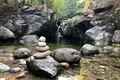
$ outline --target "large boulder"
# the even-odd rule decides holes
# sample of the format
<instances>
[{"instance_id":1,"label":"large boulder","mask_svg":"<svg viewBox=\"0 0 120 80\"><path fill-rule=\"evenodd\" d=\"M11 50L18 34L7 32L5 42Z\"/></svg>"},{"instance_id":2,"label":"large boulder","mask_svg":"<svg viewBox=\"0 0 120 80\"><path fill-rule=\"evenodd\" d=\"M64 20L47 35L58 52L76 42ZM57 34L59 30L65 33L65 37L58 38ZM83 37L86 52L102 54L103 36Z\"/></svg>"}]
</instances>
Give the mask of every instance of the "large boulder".
<instances>
[{"instance_id":1,"label":"large boulder","mask_svg":"<svg viewBox=\"0 0 120 80\"><path fill-rule=\"evenodd\" d=\"M14 54L14 58L16 59L27 58L31 56L31 51L27 48L20 48L16 50Z\"/></svg>"},{"instance_id":2,"label":"large boulder","mask_svg":"<svg viewBox=\"0 0 120 80\"><path fill-rule=\"evenodd\" d=\"M99 42L104 41L105 44L108 44L109 41L111 41L112 34L106 31L105 30L106 26L100 27L101 26L96 26L92 28L88 30L87 30L85 34L91 39L95 41L101 41ZM102 42L101 44L103 44Z\"/></svg>"},{"instance_id":3,"label":"large boulder","mask_svg":"<svg viewBox=\"0 0 120 80\"><path fill-rule=\"evenodd\" d=\"M38 40L38 36L34 35L26 35L22 37L19 42L24 45L31 45L35 44Z\"/></svg>"},{"instance_id":4,"label":"large boulder","mask_svg":"<svg viewBox=\"0 0 120 80\"><path fill-rule=\"evenodd\" d=\"M84 56L92 56L99 53L99 49L97 47L90 44L86 44L82 46L80 52L81 50L81 55Z\"/></svg>"},{"instance_id":5,"label":"large boulder","mask_svg":"<svg viewBox=\"0 0 120 80\"><path fill-rule=\"evenodd\" d=\"M35 33L41 30L41 28L43 25L44 24L47 22L47 18L46 20L44 17L33 14L26 14L28 15L23 15L23 16L28 24L28 31L27 32L28 34Z\"/></svg>"},{"instance_id":6,"label":"large boulder","mask_svg":"<svg viewBox=\"0 0 120 80\"><path fill-rule=\"evenodd\" d=\"M56 76L58 72L58 70L57 66L59 65L57 61L55 61L52 57L48 56L46 58L38 59L34 59L30 58L27 62L27 66L30 71L34 74L36 75L43 76L51 77L52 78Z\"/></svg>"},{"instance_id":7,"label":"large boulder","mask_svg":"<svg viewBox=\"0 0 120 80\"><path fill-rule=\"evenodd\" d=\"M0 37L3 39L15 38L15 36L13 32L6 28L2 26L0 28Z\"/></svg>"},{"instance_id":8,"label":"large boulder","mask_svg":"<svg viewBox=\"0 0 120 80\"><path fill-rule=\"evenodd\" d=\"M78 50L70 48L61 48L54 50L54 51L52 55L57 61L62 62L75 63L80 61L80 52Z\"/></svg>"},{"instance_id":9,"label":"large boulder","mask_svg":"<svg viewBox=\"0 0 120 80\"><path fill-rule=\"evenodd\" d=\"M112 42L116 43L120 43L120 30L115 30L114 33L112 40Z\"/></svg>"}]
</instances>

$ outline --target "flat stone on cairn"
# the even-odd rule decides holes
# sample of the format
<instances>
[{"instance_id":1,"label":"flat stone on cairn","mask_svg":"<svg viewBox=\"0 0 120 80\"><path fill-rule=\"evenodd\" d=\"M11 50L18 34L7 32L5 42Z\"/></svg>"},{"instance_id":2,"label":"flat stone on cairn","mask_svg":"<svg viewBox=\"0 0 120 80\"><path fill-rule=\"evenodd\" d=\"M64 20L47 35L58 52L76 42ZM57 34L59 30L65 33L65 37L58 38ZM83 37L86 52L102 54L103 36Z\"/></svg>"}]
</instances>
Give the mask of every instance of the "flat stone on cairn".
<instances>
[{"instance_id":1,"label":"flat stone on cairn","mask_svg":"<svg viewBox=\"0 0 120 80\"><path fill-rule=\"evenodd\" d=\"M50 52L49 47L46 43L46 38L43 36L42 35L39 39L38 43L37 41L37 46L35 48L37 52L38 53L36 53L32 56L35 56L33 57L37 59L44 58L49 55L50 55L51 51Z\"/></svg>"}]
</instances>

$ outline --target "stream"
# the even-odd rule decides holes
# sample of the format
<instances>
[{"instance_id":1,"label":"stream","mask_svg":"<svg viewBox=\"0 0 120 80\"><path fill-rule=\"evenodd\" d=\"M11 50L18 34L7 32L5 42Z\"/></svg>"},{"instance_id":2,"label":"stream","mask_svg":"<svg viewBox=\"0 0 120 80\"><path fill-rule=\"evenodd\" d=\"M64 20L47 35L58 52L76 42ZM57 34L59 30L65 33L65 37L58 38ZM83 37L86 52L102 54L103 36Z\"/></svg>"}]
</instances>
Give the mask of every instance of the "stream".
<instances>
[{"instance_id":1,"label":"stream","mask_svg":"<svg viewBox=\"0 0 120 80\"><path fill-rule=\"evenodd\" d=\"M73 67L75 68L72 67L66 70L63 70L62 73L57 76L56 79L50 79L43 77L44 78L37 76L35 76L31 74L28 72L24 78L18 79L21 80L73 80L73 78L74 76L79 74L80 70L80 68L78 64ZM4 63L10 66L11 67L17 67L18 65L12 63L14 63L10 55L14 53L14 51L18 48L25 47L27 46L23 46L18 44L11 44L13 45L9 44L3 45L1 43L0 48L0 62L3 63ZM50 43L48 44L51 50L54 50L58 48L66 48L64 47L73 48L79 50L80 48L80 46L79 45L69 44L60 44ZM6 72L4 73L0 73L0 78L7 77L9 76L12 77L16 76L18 73L13 73L13 74ZM33 49L33 47L28 47L29 49ZM12 78L9 80L14 80Z\"/></svg>"}]
</instances>

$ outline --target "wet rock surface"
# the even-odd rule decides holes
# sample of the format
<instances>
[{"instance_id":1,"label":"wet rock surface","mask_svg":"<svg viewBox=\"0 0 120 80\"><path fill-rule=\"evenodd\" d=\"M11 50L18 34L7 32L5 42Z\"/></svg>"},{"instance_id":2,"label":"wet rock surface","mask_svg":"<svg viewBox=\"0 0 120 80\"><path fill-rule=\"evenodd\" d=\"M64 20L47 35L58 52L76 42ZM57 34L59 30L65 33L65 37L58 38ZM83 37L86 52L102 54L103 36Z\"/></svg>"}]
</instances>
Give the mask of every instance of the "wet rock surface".
<instances>
[{"instance_id":1,"label":"wet rock surface","mask_svg":"<svg viewBox=\"0 0 120 80\"><path fill-rule=\"evenodd\" d=\"M57 66L59 65L57 61L55 61L52 57L48 56L46 58L40 59L36 59L28 61L27 62L27 66L28 68L31 72L40 76L44 76L51 77L51 78L56 76L58 72L58 70Z\"/></svg>"},{"instance_id":2,"label":"wet rock surface","mask_svg":"<svg viewBox=\"0 0 120 80\"><path fill-rule=\"evenodd\" d=\"M81 51L81 55L84 56L92 56L96 54L99 54L99 49L95 46L90 44L86 44L82 46L80 50Z\"/></svg>"},{"instance_id":3,"label":"wet rock surface","mask_svg":"<svg viewBox=\"0 0 120 80\"><path fill-rule=\"evenodd\" d=\"M120 57L118 54L117 56L115 55L120 53L112 53L108 55L100 54L94 57L88 58L82 58L80 62L81 66L80 73L80 75L77 80L87 80L85 79L94 80L119 80L120 76L119 74L120 72L120 64L119 66L120 61Z\"/></svg>"},{"instance_id":4,"label":"wet rock surface","mask_svg":"<svg viewBox=\"0 0 120 80\"><path fill-rule=\"evenodd\" d=\"M52 55L57 61L62 62L75 63L80 61L80 52L75 49L69 48L61 48L54 50L54 51Z\"/></svg>"},{"instance_id":5,"label":"wet rock surface","mask_svg":"<svg viewBox=\"0 0 120 80\"><path fill-rule=\"evenodd\" d=\"M27 48L20 48L16 50L14 54L14 58L17 59L27 58L31 56L31 50L30 50Z\"/></svg>"}]
</instances>

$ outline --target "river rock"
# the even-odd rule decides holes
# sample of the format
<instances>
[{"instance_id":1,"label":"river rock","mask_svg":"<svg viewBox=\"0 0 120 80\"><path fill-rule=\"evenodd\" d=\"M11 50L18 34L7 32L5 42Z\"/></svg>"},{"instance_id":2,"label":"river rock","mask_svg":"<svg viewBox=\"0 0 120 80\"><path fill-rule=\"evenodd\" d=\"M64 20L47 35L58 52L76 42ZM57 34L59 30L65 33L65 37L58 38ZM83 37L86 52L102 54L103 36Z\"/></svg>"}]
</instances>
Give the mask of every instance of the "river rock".
<instances>
[{"instance_id":1,"label":"river rock","mask_svg":"<svg viewBox=\"0 0 120 80\"><path fill-rule=\"evenodd\" d=\"M0 37L4 39L15 38L15 36L13 32L6 28L2 26L0 28Z\"/></svg>"},{"instance_id":2,"label":"river rock","mask_svg":"<svg viewBox=\"0 0 120 80\"><path fill-rule=\"evenodd\" d=\"M27 58L31 56L31 51L27 48L20 48L16 50L14 56L15 59Z\"/></svg>"},{"instance_id":3,"label":"river rock","mask_svg":"<svg viewBox=\"0 0 120 80\"><path fill-rule=\"evenodd\" d=\"M112 40L112 42L116 43L120 43L120 30L115 30L114 33Z\"/></svg>"},{"instance_id":4,"label":"river rock","mask_svg":"<svg viewBox=\"0 0 120 80\"><path fill-rule=\"evenodd\" d=\"M34 74L41 76L45 76L50 77L52 78L56 76L58 72L58 70L57 66L59 65L57 61L55 61L52 57L48 56L46 58L40 59L32 59L31 61L31 59L27 61L27 66L30 71Z\"/></svg>"},{"instance_id":5,"label":"river rock","mask_svg":"<svg viewBox=\"0 0 120 80\"><path fill-rule=\"evenodd\" d=\"M49 50L49 46L42 47L36 46L36 50L40 52L44 52L48 50Z\"/></svg>"},{"instance_id":6,"label":"river rock","mask_svg":"<svg viewBox=\"0 0 120 80\"><path fill-rule=\"evenodd\" d=\"M97 47L90 44L86 44L82 46L80 50L81 51L81 55L84 56L89 56L94 55L99 53L99 51Z\"/></svg>"},{"instance_id":7,"label":"river rock","mask_svg":"<svg viewBox=\"0 0 120 80\"><path fill-rule=\"evenodd\" d=\"M46 38L43 36L42 35L39 39L40 42L46 42Z\"/></svg>"},{"instance_id":8,"label":"river rock","mask_svg":"<svg viewBox=\"0 0 120 80\"><path fill-rule=\"evenodd\" d=\"M46 42L38 42L38 44L36 44L40 47L44 47L47 46Z\"/></svg>"},{"instance_id":9,"label":"river rock","mask_svg":"<svg viewBox=\"0 0 120 80\"><path fill-rule=\"evenodd\" d=\"M50 55L51 53L51 51L47 50L49 51L41 52L43 53L39 52L33 54L33 55L35 59L39 59L44 58Z\"/></svg>"},{"instance_id":10,"label":"river rock","mask_svg":"<svg viewBox=\"0 0 120 80\"><path fill-rule=\"evenodd\" d=\"M26 35L22 37L19 42L24 45L28 45L26 46L31 45L32 45L36 43L38 40L38 36L34 35Z\"/></svg>"},{"instance_id":11,"label":"river rock","mask_svg":"<svg viewBox=\"0 0 120 80\"><path fill-rule=\"evenodd\" d=\"M100 42L100 44L106 44L107 45L109 41L111 41L112 34L108 32L107 32L103 29L107 28L105 26L101 27L100 26L96 26L86 31L85 34L91 39L89 40L93 39L92 40ZM104 41L104 42L103 43L103 41Z\"/></svg>"},{"instance_id":12,"label":"river rock","mask_svg":"<svg viewBox=\"0 0 120 80\"><path fill-rule=\"evenodd\" d=\"M14 67L16 68L11 68L10 71L12 73L16 73L21 71L23 70L19 67Z\"/></svg>"},{"instance_id":13,"label":"river rock","mask_svg":"<svg viewBox=\"0 0 120 80\"><path fill-rule=\"evenodd\" d=\"M1 63L0 64L0 72L6 72L10 70L10 67L8 65Z\"/></svg>"},{"instance_id":14,"label":"river rock","mask_svg":"<svg viewBox=\"0 0 120 80\"><path fill-rule=\"evenodd\" d=\"M62 62L75 63L80 61L80 52L75 49L69 48L60 48L55 50L54 50L52 54L51 54L57 61Z\"/></svg>"},{"instance_id":15,"label":"river rock","mask_svg":"<svg viewBox=\"0 0 120 80\"><path fill-rule=\"evenodd\" d=\"M103 49L103 53L108 53L108 54L112 53L113 49L113 47L111 46L104 46Z\"/></svg>"}]
</instances>

